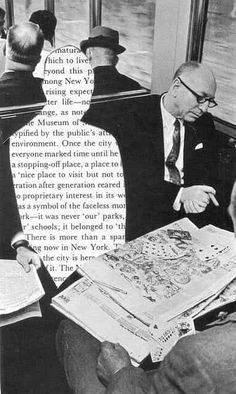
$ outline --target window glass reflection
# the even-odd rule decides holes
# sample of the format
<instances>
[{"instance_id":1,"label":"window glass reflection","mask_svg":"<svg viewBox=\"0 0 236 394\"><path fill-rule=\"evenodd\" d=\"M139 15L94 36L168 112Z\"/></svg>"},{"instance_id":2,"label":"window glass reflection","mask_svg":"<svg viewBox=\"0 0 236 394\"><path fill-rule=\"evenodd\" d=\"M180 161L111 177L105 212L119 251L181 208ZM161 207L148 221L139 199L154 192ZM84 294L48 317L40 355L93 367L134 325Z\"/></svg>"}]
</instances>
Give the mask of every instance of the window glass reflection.
<instances>
[{"instance_id":1,"label":"window glass reflection","mask_svg":"<svg viewBox=\"0 0 236 394\"><path fill-rule=\"evenodd\" d=\"M58 47L70 44L77 46L79 46L80 41L86 38L89 33L89 0L73 0L69 2L61 0L56 0L54 4L55 8L55 15L57 18L57 22L55 44ZM44 0L32 0L18 1L14 0L14 11L15 23L19 23L21 21L27 21L32 13L36 11L45 9ZM5 8L5 1L0 0L0 7Z\"/></svg>"},{"instance_id":2,"label":"window glass reflection","mask_svg":"<svg viewBox=\"0 0 236 394\"><path fill-rule=\"evenodd\" d=\"M89 0L73 0L68 2L61 0L56 0L55 3L55 13L58 22L57 26L56 35L56 46L59 47L65 45L72 44L78 47L81 40L87 39L89 32Z\"/></svg>"},{"instance_id":3,"label":"window glass reflection","mask_svg":"<svg viewBox=\"0 0 236 394\"><path fill-rule=\"evenodd\" d=\"M208 9L207 24L204 44L202 61L210 66L214 72L217 80L217 88L216 101L218 102L218 106L212 110L213 115L231 123L236 124L236 97L235 93L236 85L236 48L235 44L236 40L236 1L234 0L223 2L219 0L210 0Z\"/></svg>"},{"instance_id":4,"label":"window glass reflection","mask_svg":"<svg viewBox=\"0 0 236 394\"><path fill-rule=\"evenodd\" d=\"M122 0L118 1L114 0L103 0L102 5L102 25L110 27L119 31L120 35L120 44L126 47L126 52L119 57L118 69L122 73L138 81L144 87L150 88L151 84L152 51L154 30L155 6L155 0Z\"/></svg>"},{"instance_id":5,"label":"window glass reflection","mask_svg":"<svg viewBox=\"0 0 236 394\"><path fill-rule=\"evenodd\" d=\"M38 10L40 10L44 9L44 0L26 0L24 1L14 1L14 11L15 23L18 23L27 21L32 13Z\"/></svg>"}]
</instances>

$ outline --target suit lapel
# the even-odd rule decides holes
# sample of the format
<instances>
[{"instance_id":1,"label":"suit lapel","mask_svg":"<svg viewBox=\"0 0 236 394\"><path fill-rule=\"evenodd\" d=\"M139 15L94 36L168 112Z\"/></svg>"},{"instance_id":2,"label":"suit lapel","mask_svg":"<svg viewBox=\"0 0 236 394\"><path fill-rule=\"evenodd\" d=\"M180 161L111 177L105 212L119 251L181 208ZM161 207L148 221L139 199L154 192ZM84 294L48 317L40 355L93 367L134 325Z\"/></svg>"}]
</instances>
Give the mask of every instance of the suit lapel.
<instances>
[{"instance_id":1,"label":"suit lapel","mask_svg":"<svg viewBox=\"0 0 236 394\"><path fill-rule=\"evenodd\" d=\"M191 124L186 122L185 125L185 130L184 149L184 170L187 166L188 162L192 155L196 145L197 145L197 129Z\"/></svg>"}]
</instances>

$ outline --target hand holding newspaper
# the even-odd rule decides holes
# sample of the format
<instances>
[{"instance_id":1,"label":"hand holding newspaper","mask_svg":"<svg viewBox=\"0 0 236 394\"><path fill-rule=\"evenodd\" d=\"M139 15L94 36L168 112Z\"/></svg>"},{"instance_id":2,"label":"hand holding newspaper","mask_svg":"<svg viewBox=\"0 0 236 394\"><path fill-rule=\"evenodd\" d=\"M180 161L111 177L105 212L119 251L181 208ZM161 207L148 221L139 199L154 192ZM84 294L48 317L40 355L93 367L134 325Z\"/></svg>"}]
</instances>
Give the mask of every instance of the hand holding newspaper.
<instances>
[{"instance_id":1,"label":"hand holding newspaper","mask_svg":"<svg viewBox=\"0 0 236 394\"><path fill-rule=\"evenodd\" d=\"M38 303L36 303L44 294L44 290L38 277L37 272L34 266L32 266L30 272L27 274L16 260L0 260L0 326L12 323L33 316L41 316L41 314Z\"/></svg>"}]
</instances>

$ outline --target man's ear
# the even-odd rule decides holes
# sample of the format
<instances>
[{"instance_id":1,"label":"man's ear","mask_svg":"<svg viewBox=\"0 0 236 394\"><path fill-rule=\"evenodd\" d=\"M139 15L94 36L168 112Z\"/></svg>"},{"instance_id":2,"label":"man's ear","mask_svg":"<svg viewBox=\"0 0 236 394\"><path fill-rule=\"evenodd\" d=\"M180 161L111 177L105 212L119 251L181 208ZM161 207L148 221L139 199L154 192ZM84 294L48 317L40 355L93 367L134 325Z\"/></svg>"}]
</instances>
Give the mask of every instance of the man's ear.
<instances>
[{"instance_id":1,"label":"man's ear","mask_svg":"<svg viewBox=\"0 0 236 394\"><path fill-rule=\"evenodd\" d=\"M179 88L181 85L181 83L178 77L174 79L172 83L174 87L175 87Z\"/></svg>"},{"instance_id":2,"label":"man's ear","mask_svg":"<svg viewBox=\"0 0 236 394\"><path fill-rule=\"evenodd\" d=\"M114 66L116 66L118 64L119 58L116 54L114 57Z\"/></svg>"},{"instance_id":3,"label":"man's ear","mask_svg":"<svg viewBox=\"0 0 236 394\"><path fill-rule=\"evenodd\" d=\"M90 47L86 49L86 53L85 53L89 61L91 61L92 57L92 50Z\"/></svg>"}]
</instances>

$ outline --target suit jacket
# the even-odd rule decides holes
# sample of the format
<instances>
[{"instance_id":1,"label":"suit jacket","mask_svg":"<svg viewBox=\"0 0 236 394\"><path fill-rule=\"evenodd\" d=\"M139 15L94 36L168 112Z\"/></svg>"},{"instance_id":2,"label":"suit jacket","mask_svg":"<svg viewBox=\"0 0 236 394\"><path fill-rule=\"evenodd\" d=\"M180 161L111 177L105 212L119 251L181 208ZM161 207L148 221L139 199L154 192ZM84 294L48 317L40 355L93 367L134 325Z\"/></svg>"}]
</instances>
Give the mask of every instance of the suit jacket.
<instances>
[{"instance_id":1,"label":"suit jacket","mask_svg":"<svg viewBox=\"0 0 236 394\"><path fill-rule=\"evenodd\" d=\"M34 392L43 393L67 393L66 383L57 359L54 342L56 329L61 317L53 312L50 307L51 297L55 296L57 289L50 275L43 264L37 271L46 295L39 301L43 318L27 319L2 328L2 368L4 372L2 376L2 390L5 394L9 392L28 393ZM10 165L9 148L9 139L4 143L0 142L0 258L15 258L15 252L10 245L13 236L22 229L17 206ZM12 73L5 73L0 79L0 107L41 103L47 101L42 89L42 79L33 78L31 73L19 71ZM16 123L14 118L8 125L9 134L22 127L36 115L31 114L25 117L18 117ZM33 360L37 360L36 364Z\"/></svg>"},{"instance_id":2,"label":"suit jacket","mask_svg":"<svg viewBox=\"0 0 236 394\"><path fill-rule=\"evenodd\" d=\"M58 356L64 366L69 386L74 394L85 391L92 394L96 393L103 394L234 394L236 385L236 321L235 302L222 308L222 306L213 312L214 321L205 326L205 331L180 339L159 365L158 369L144 371L141 367L135 367L131 366L123 368L112 376L107 387L103 386L97 376L96 366L100 348L99 341L72 321L67 319L61 323L57 333L57 342ZM217 315L222 310L232 312L223 320Z\"/></svg>"},{"instance_id":3,"label":"suit jacket","mask_svg":"<svg viewBox=\"0 0 236 394\"><path fill-rule=\"evenodd\" d=\"M118 373L114 375L106 391L106 394L167 394L187 394L191 393L198 394L231 394L235 393L236 381L236 313L229 315L228 321L220 322L214 327L196 335L187 337L180 340L177 344L165 358L158 369L149 375L140 368L131 367L121 369Z\"/></svg>"},{"instance_id":4,"label":"suit jacket","mask_svg":"<svg viewBox=\"0 0 236 394\"><path fill-rule=\"evenodd\" d=\"M136 90L141 89L141 85L136 81L124 75L119 73L115 67L111 66L99 66L94 68L94 87L93 96L98 95L104 95L116 93L120 92Z\"/></svg>"},{"instance_id":5,"label":"suit jacket","mask_svg":"<svg viewBox=\"0 0 236 394\"><path fill-rule=\"evenodd\" d=\"M119 147L122 160L124 174L126 195L126 239L130 240L180 218L184 215L184 211L178 212L174 211L172 207L180 187L164 180L164 154L163 127L160 106L160 96L154 95L97 103L92 104L82 120L85 122L104 129L113 135L116 139ZM217 172L216 137L212 118L209 114L205 114L197 121L192 124L185 124L184 158L184 186L203 184L214 186L216 184ZM208 213L194 215L190 218L199 219L198 225L202 225L210 221Z\"/></svg>"},{"instance_id":6,"label":"suit jacket","mask_svg":"<svg viewBox=\"0 0 236 394\"><path fill-rule=\"evenodd\" d=\"M22 127L36 115L31 113L29 116L17 118L17 123L16 118L12 118L12 120L7 121L7 129L5 123L3 131L3 123L0 123L0 209L0 254L1 258L9 258L13 256L13 252L10 245L13 237L16 233L22 230L21 224L18 211L11 171L9 152L9 141L8 139L3 143L7 137L9 137L13 132ZM46 98L42 89L42 80L33 78L32 73L21 71L4 73L0 79L0 107L4 107L28 104L35 104L41 102L45 102Z\"/></svg>"}]
</instances>

